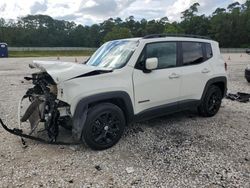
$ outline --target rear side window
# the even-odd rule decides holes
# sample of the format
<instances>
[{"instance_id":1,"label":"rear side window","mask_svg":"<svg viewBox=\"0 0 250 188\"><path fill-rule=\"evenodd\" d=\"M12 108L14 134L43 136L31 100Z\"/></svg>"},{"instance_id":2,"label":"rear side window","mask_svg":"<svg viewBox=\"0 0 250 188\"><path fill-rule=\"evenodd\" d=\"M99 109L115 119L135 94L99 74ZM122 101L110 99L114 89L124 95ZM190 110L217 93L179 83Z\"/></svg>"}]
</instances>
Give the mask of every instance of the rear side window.
<instances>
[{"instance_id":1,"label":"rear side window","mask_svg":"<svg viewBox=\"0 0 250 188\"><path fill-rule=\"evenodd\" d=\"M146 58L154 58L154 57L158 58L158 69L162 69L167 68L176 67L177 63L177 46L176 42L162 42L160 43L152 43L147 45L146 50Z\"/></svg>"},{"instance_id":2,"label":"rear side window","mask_svg":"<svg viewBox=\"0 0 250 188\"><path fill-rule=\"evenodd\" d=\"M205 59L203 55L203 47L202 43L194 42L182 42L183 61L183 65L192 65L202 63Z\"/></svg>"},{"instance_id":3,"label":"rear side window","mask_svg":"<svg viewBox=\"0 0 250 188\"><path fill-rule=\"evenodd\" d=\"M212 48L210 43L205 43L206 54L206 58L209 59L213 57L213 53Z\"/></svg>"}]
</instances>

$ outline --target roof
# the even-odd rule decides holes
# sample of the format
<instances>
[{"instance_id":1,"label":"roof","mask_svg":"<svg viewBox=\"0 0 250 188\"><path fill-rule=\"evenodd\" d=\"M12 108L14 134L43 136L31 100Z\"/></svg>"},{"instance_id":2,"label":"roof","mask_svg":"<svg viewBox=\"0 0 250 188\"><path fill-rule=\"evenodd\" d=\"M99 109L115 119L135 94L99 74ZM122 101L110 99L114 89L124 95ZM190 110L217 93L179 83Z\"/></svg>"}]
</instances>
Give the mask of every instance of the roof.
<instances>
[{"instance_id":1,"label":"roof","mask_svg":"<svg viewBox=\"0 0 250 188\"><path fill-rule=\"evenodd\" d=\"M119 40L136 41L142 40L147 41L153 42L154 41L158 41L158 42L167 40L174 41L178 38L178 41L193 41L200 42L198 41L205 42L217 42L206 36L193 35L183 34L150 34L152 35L147 35L143 37L137 38L133 38L119 39Z\"/></svg>"},{"instance_id":2,"label":"roof","mask_svg":"<svg viewBox=\"0 0 250 188\"><path fill-rule=\"evenodd\" d=\"M192 38L204 39L211 40L211 38L206 36L193 35L187 34L150 34L152 35L147 35L143 37L143 39L147 39L158 38L175 37L179 37Z\"/></svg>"}]
</instances>

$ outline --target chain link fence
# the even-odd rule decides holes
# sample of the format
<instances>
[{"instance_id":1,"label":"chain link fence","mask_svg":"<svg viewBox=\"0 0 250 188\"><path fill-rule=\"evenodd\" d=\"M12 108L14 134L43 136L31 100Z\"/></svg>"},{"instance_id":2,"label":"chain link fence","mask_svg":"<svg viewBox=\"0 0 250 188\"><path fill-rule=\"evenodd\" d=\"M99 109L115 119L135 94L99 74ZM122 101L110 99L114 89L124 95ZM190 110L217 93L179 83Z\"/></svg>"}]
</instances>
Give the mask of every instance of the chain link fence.
<instances>
[{"instance_id":1,"label":"chain link fence","mask_svg":"<svg viewBox=\"0 0 250 188\"><path fill-rule=\"evenodd\" d=\"M8 47L8 50L11 51L92 51L96 50L96 48L82 47Z\"/></svg>"},{"instance_id":2,"label":"chain link fence","mask_svg":"<svg viewBox=\"0 0 250 188\"><path fill-rule=\"evenodd\" d=\"M244 48L222 48L220 49L221 53L246 53L246 50L248 49Z\"/></svg>"},{"instance_id":3,"label":"chain link fence","mask_svg":"<svg viewBox=\"0 0 250 188\"><path fill-rule=\"evenodd\" d=\"M94 51L98 48L81 47L9 47L8 50L11 51ZM245 53L247 49L245 48L221 48L221 53Z\"/></svg>"}]
</instances>

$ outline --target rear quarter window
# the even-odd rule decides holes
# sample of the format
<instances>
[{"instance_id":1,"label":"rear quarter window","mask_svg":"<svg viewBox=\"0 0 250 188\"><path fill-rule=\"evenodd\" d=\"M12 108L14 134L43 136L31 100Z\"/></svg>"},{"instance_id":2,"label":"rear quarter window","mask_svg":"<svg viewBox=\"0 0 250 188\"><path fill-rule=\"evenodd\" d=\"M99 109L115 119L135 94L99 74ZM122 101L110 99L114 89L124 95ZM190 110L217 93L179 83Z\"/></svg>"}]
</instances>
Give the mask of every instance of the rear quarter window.
<instances>
[{"instance_id":1,"label":"rear quarter window","mask_svg":"<svg viewBox=\"0 0 250 188\"><path fill-rule=\"evenodd\" d=\"M209 43L205 43L206 54L206 58L209 59L213 57L213 53L211 44Z\"/></svg>"}]
</instances>

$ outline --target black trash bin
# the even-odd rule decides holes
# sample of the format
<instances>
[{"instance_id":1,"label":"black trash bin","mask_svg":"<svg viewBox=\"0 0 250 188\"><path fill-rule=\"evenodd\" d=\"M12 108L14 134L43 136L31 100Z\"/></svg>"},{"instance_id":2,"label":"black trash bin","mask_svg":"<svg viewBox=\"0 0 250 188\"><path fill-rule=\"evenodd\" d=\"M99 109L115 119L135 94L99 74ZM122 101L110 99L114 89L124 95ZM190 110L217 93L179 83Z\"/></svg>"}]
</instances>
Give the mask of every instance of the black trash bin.
<instances>
[{"instance_id":1,"label":"black trash bin","mask_svg":"<svg viewBox=\"0 0 250 188\"><path fill-rule=\"evenodd\" d=\"M8 57L8 45L5 43L0 43L0 58L3 57Z\"/></svg>"}]
</instances>

